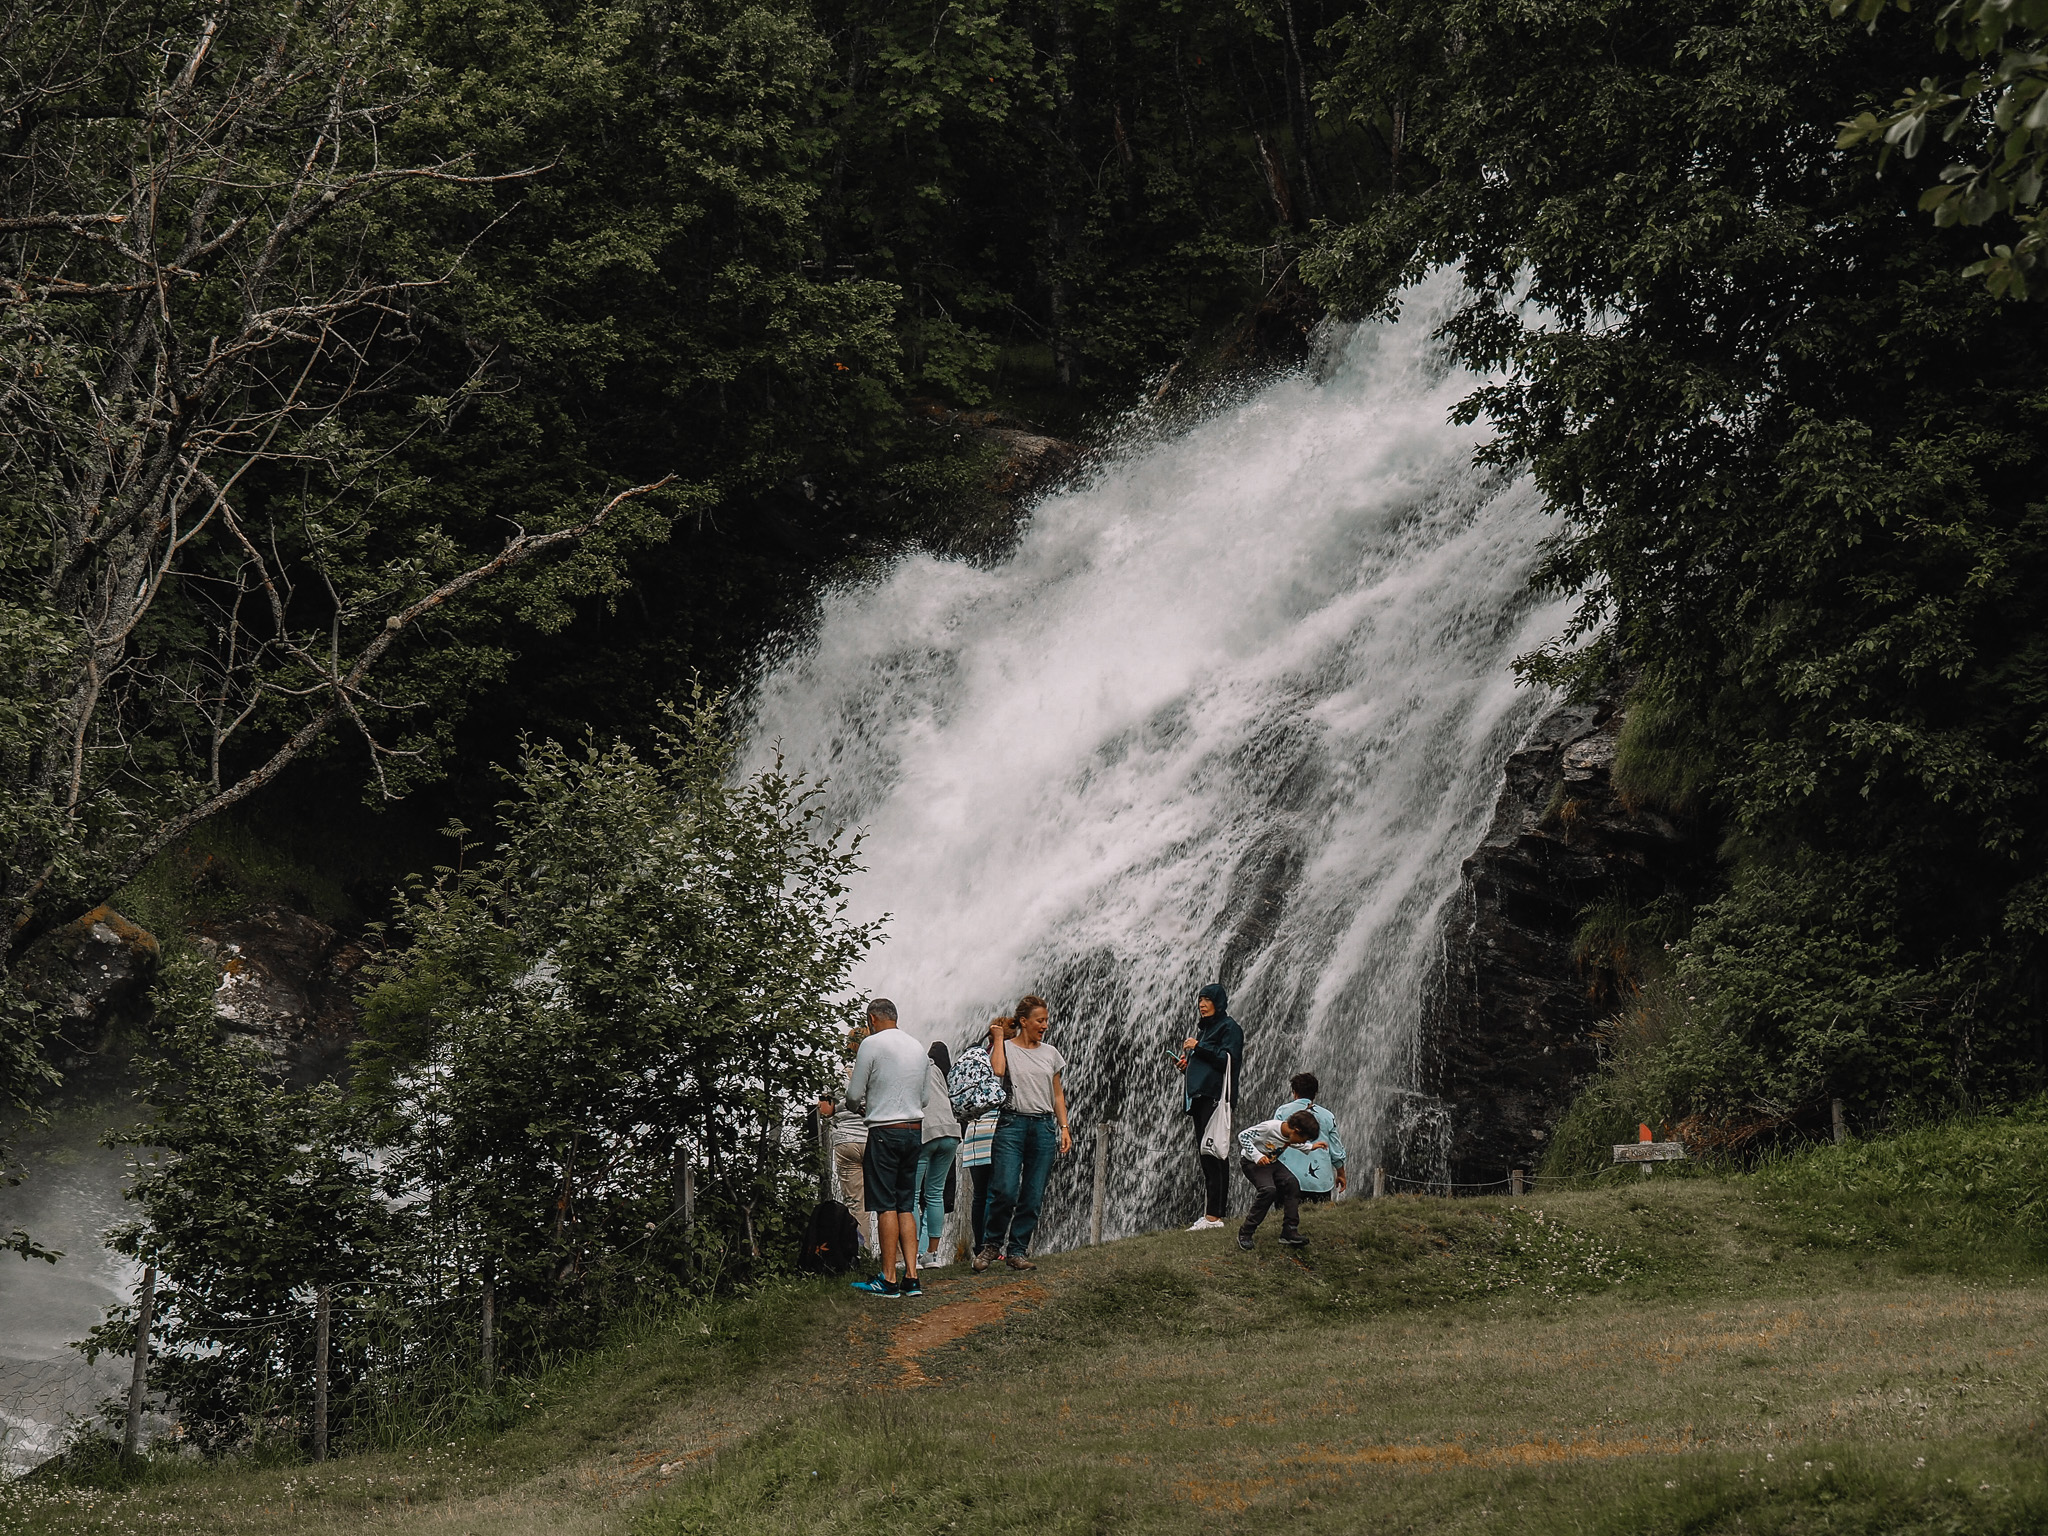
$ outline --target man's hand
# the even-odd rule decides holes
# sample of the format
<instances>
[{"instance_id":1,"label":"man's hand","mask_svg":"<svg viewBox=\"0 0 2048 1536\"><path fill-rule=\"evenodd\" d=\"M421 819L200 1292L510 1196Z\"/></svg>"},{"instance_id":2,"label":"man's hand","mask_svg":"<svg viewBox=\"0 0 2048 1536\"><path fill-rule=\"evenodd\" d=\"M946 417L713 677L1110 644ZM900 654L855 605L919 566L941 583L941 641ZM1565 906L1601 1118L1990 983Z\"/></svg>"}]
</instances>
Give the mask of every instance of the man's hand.
<instances>
[{"instance_id":1,"label":"man's hand","mask_svg":"<svg viewBox=\"0 0 2048 1536\"><path fill-rule=\"evenodd\" d=\"M1273 1163L1275 1159L1274 1155L1269 1153L1261 1156L1258 1160L1259 1165L1265 1165Z\"/></svg>"},{"instance_id":2,"label":"man's hand","mask_svg":"<svg viewBox=\"0 0 2048 1536\"><path fill-rule=\"evenodd\" d=\"M821 1117L829 1118L835 1113L832 1101L821 1098L818 1102L818 1112Z\"/></svg>"},{"instance_id":3,"label":"man's hand","mask_svg":"<svg viewBox=\"0 0 2048 1536\"><path fill-rule=\"evenodd\" d=\"M1059 1154L1064 1156L1071 1150L1072 1140L1069 1126L1063 1123L1060 1127L1060 1135Z\"/></svg>"}]
</instances>

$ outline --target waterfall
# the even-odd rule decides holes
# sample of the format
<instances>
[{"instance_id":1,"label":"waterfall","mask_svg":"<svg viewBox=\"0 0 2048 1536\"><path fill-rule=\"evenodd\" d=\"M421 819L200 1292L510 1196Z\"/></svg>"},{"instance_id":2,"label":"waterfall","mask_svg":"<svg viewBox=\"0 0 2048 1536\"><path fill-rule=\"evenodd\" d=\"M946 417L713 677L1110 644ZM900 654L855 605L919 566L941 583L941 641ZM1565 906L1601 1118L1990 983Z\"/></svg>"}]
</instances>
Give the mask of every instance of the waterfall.
<instances>
[{"instance_id":1,"label":"waterfall","mask_svg":"<svg viewBox=\"0 0 2048 1536\"><path fill-rule=\"evenodd\" d=\"M1056 1172L1047 1210L1052 1246L1079 1241L1087 1226L1087 1140L1096 1121L1118 1121L1106 1229L1125 1234L1198 1215L1195 1169L1170 1048L1192 1031L1195 989L1221 977L1249 1040L1239 1123L1271 1114L1295 1071L1317 1072L1367 1187L1374 1158L1415 1143L1425 998L1440 965L1442 915L1491 810L1504 762L1546 701L1513 679L1511 661L1559 632L1565 610L1527 589L1546 525L1532 485L1473 464L1482 428L1452 424L1452 407L1482 381L1445 361L1433 334L1454 294L1443 276L1409 294L1400 318L1330 335L1315 365L1219 408L1188 430L1108 453L1085 484L1042 501L1012 554L991 568L919 555L825 600L812 644L763 673L748 704L751 764L782 758L826 784L831 812L866 834L853 911L890 919L858 982L897 1001L909 1032L959 1045L1027 990L1049 997L1078 1143Z\"/></svg>"}]
</instances>

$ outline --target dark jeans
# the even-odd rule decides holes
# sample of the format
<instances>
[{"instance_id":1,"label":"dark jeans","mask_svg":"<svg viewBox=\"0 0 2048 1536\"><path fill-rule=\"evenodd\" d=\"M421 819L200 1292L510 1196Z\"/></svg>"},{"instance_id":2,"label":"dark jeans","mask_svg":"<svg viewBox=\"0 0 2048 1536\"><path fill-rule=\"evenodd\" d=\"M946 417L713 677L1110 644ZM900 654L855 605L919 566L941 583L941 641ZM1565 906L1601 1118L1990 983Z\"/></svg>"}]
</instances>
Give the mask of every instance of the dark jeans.
<instances>
[{"instance_id":1,"label":"dark jeans","mask_svg":"<svg viewBox=\"0 0 2048 1536\"><path fill-rule=\"evenodd\" d=\"M1220 1219L1226 1214L1228 1193L1228 1160L1201 1153L1200 1146L1204 1131L1219 1102L1219 1096L1193 1098L1189 1111L1193 1126L1193 1134L1204 1183L1205 1215Z\"/></svg>"},{"instance_id":2,"label":"dark jeans","mask_svg":"<svg viewBox=\"0 0 2048 1536\"><path fill-rule=\"evenodd\" d=\"M974 1250L979 1251L984 1245L989 1191L992 1180L992 1165L985 1163L968 1168L972 1183L970 1210Z\"/></svg>"},{"instance_id":3,"label":"dark jeans","mask_svg":"<svg viewBox=\"0 0 2048 1536\"><path fill-rule=\"evenodd\" d=\"M1038 1221L1044 1192L1059 1145L1058 1123L1054 1115L1028 1116L1002 1111L993 1136L991 1152L991 1176L983 1244L1013 1257L1026 1257Z\"/></svg>"},{"instance_id":4,"label":"dark jeans","mask_svg":"<svg viewBox=\"0 0 2048 1536\"><path fill-rule=\"evenodd\" d=\"M1255 1188L1255 1199L1240 1230L1241 1237L1252 1237L1276 1199L1281 1203L1283 1221L1282 1236L1298 1236L1300 1191L1295 1175L1281 1162L1258 1164L1243 1158L1239 1167Z\"/></svg>"}]
</instances>

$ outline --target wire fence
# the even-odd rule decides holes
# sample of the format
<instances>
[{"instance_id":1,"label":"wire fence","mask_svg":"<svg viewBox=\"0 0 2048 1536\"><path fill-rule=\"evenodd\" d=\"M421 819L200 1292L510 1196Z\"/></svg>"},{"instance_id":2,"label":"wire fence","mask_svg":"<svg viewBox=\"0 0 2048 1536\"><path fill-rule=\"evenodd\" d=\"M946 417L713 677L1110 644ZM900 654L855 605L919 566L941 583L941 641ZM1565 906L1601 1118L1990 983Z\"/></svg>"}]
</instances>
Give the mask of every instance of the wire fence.
<instances>
[{"instance_id":1,"label":"wire fence","mask_svg":"<svg viewBox=\"0 0 2048 1536\"><path fill-rule=\"evenodd\" d=\"M0 1475L18 1476L62 1450L74 1424L97 1417L102 1403L124 1391L131 1362L106 1358L90 1363L79 1354L68 1354L38 1361L0 1358Z\"/></svg>"},{"instance_id":2,"label":"wire fence","mask_svg":"<svg viewBox=\"0 0 2048 1536\"><path fill-rule=\"evenodd\" d=\"M1630 1163L1599 1172L1555 1175L1523 1171L1518 1184L1513 1175L1498 1180L1476 1183L1455 1181L1441 1177L1417 1179L1391 1173L1384 1173L1384 1183L1389 1192L1453 1198L1590 1188L1622 1171L1638 1172L1643 1165Z\"/></svg>"}]
</instances>

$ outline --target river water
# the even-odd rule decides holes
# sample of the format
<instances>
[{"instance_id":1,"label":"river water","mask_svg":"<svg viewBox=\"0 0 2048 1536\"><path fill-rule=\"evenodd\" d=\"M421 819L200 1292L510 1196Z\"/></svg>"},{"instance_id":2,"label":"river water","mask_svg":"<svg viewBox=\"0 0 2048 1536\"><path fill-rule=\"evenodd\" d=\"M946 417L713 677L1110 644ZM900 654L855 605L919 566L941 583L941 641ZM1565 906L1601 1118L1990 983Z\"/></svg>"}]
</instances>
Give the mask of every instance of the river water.
<instances>
[{"instance_id":1,"label":"river water","mask_svg":"<svg viewBox=\"0 0 2048 1536\"><path fill-rule=\"evenodd\" d=\"M1443 912L1489 815L1507 758L1547 701L1512 677L1512 660L1560 632L1565 609L1527 588L1546 526L1532 485L1473 464L1482 428L1452 424L1452 407L1481 381L1443 361L1433 333L1452 294L1442 277L1410 295L1400 319L1330 335L1316 364L1220 408L1184 432L1135 439L1103 460L1086 484L1040 503L1014 552L993 567L920 556L827 599L813 644L766 671L750 700L750 763L784 760L826 782L830 809L866 837L853 915L890 919L859 984L896 1000L911 1034L959 1043L1028 990L1050 998L1082 1149L1057 1170L1048 1210L1051 1246L1081 1240L1088 1218L1086 1141L1096 1121L1116 1121L1107 1220L1112 1235L1188 1220L1201 1208L1170 1046L1191 1031L1195 989L1221 977L1249 1039L1241 1120L1269 1115L1297 1070L1316 1071L1361 1169L1377 1158L1424 1159L1447 1141L1442 1108L1423 1093L1422 1018L1441 965Z\"/></svg>"},{"instance_id":2,"label":"river water","mask_svg":"<svg viewBox=\"0 0 2048 1536\"><path fill-rule=\"evenodd\" d=\"M104 1358L92 1365L68 1346L103 1319L107 1306L133 1298L136 1266L103 1247L102 1234L134 1214L121 1197L128 1152L98 1146L101 1129L119 1119L133 1119L132 1105L96 1112L78 1107L60 1112L51 1127L24 1138L15 1151L17 1170L27 1175L17 1187L0 1190L0 1231L26 1230L43 1246L64 1254L54 1265L0 1253L0 1473L21 1473L59 1449L69 1420L91 1417L102 1400L125 1391L129 1361Z\"/></svg>"}]
</instances>

